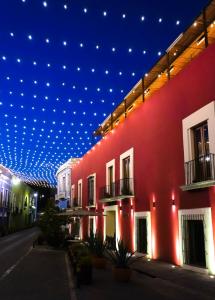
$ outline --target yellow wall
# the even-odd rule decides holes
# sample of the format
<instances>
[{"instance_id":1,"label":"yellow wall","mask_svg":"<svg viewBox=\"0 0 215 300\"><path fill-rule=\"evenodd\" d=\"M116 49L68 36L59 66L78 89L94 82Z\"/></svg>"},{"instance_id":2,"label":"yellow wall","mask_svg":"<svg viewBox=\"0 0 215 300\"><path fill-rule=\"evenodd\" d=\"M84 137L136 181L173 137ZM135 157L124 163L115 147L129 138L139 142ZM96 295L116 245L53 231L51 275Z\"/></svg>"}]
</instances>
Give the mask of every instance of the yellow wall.
<instances>
[{"instance_id":1,"label":"yellow wall","mask_svg":"<svg viewBox=\"0 0 215 300\"><path fill-rule=\"evenodd\" d=\"M114 237L115 231L115 226L116 222L115 217L115 211L110 211L106 213L106 235L112 237Z\"/></svg>"}]
</instances>

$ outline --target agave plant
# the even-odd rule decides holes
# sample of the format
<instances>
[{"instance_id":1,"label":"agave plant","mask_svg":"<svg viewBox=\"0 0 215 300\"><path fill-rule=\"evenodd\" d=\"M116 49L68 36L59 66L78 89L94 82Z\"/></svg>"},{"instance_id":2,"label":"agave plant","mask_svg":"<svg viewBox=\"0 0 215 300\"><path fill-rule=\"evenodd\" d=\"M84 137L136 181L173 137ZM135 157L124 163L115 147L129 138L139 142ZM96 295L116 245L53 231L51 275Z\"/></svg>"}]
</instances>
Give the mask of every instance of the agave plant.
<instances>
[{"instance_id":1,"label":"agave plant","mask_svg":"<svg viewBox=\"0 0 215 300\"><path fill-rule=\"evenodd\" d=\"M122 240L120 240L117 242L117 246L114 250L114 251L109 250L107 251L109 259L110 259L113 264L116 268L120 268L127 269L133 263L138 259L142 258L143 256L134 257L135 252L130 252L129 249Z\"/></svg>"},{"instance_id":2,"label":"agave plant","mask_svg":"<svg viewBox=\"0 0 215 300\"><path fill-rule=\"evenodd\" d=\"M106 249L106 244L103 240L102 236L97 233L95 234L91 233L87 240L86 239L86 244L88 247L92 255L99 257L104 257Z\"/></svg>"}]
</instances>

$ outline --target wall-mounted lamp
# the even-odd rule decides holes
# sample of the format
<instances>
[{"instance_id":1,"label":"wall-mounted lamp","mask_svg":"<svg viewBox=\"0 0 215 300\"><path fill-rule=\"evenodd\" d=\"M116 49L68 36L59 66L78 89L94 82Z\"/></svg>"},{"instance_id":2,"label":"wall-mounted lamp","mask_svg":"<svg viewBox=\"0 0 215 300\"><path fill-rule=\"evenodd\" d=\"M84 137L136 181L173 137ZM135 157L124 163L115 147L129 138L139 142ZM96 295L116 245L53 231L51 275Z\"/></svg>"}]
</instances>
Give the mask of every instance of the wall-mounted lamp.
<instances>
[{"instance_id":1,"label":"wall-mounted lamp","mask_svg":"<svg viewBox=\"0 0 215 300\"><path fill-rule=\"evenodd\" d=\"M154 200L153 202L153 208L157 207L156 206L156 202Z\"/></svg>"}]
</instances>

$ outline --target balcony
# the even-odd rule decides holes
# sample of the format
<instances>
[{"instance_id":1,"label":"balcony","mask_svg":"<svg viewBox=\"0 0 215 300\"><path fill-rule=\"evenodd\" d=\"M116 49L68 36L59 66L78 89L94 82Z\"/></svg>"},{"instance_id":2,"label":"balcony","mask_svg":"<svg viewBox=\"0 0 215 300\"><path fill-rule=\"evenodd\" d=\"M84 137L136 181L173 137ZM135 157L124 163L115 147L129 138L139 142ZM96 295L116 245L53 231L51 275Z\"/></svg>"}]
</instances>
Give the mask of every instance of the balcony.
<instances>
[{"instance_id":1,"label":"balcony","mask_svg":"<svg viewBox=\"0 0 215 300\"><path fill-rule=\"evenodd\" d=\"M122 199L134 197L134 182L133 178L125 178L115 182L110 185L105 186L100 189L100 198L101 202L107 202L120 200Z\"/></svg>"},{"instance_id":2,"label":"balcony","mask_svg":"<svg viewBox=\"0 0 215 300\"><path fill-rule=\"evenodd\" d=\"M215 154L206 154L208 155L203 155L199 157L185 163L185 176L186 184L180 188L184 191L196 189L209 187L215 185Z\"/></svg>"}]
</instances>

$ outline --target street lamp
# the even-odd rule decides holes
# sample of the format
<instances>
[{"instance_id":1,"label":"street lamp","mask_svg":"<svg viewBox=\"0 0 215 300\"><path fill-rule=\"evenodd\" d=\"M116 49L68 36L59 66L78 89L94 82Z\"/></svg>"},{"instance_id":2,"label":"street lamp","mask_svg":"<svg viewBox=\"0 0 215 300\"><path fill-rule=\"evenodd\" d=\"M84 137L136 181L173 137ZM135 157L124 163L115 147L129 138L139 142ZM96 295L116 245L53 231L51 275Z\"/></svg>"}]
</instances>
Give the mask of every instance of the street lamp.
<instances>
[{"instance_id":1,"label":"street lamp","mask_svg":"<svg viewBox=\"0 0 215 300\"><path fill-rule=\"evenodd\" d=\"M20 184L21 180L17 177L13 177L12 179L12 183L13 185L17 185Z\"/></svg>"}]
</instances>

